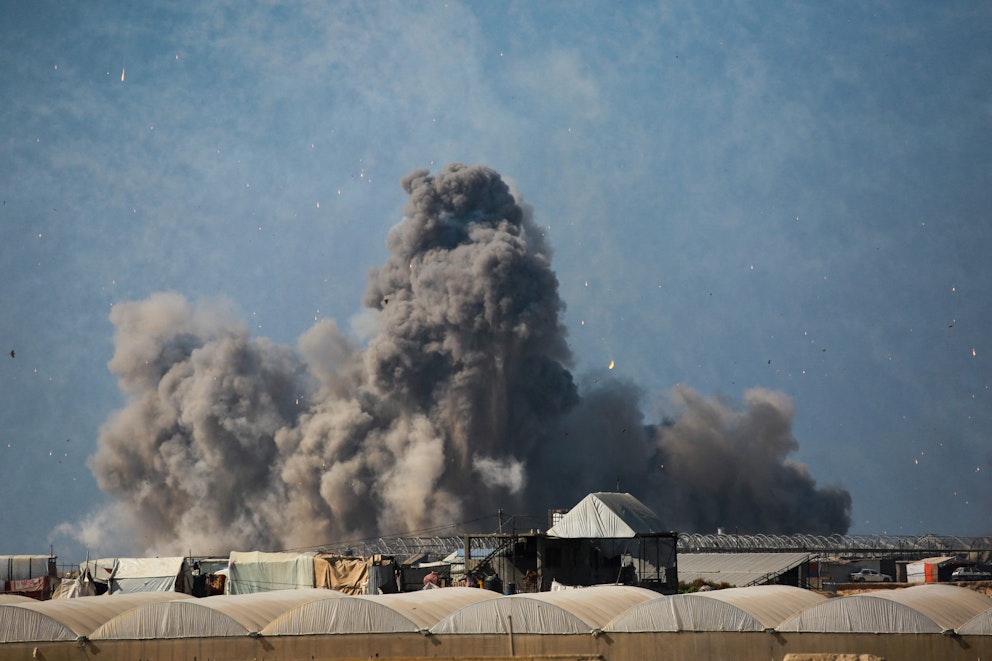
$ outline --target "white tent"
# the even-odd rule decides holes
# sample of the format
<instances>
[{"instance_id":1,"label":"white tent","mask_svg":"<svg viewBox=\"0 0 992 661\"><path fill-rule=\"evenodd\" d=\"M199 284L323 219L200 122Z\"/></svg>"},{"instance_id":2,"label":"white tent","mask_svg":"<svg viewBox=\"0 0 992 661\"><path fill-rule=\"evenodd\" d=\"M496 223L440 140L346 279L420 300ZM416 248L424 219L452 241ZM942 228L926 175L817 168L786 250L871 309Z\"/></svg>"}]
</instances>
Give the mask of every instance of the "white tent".
<instances>
[{"instance_id":1,"label":"white tent","mask_svg":"<svg viewBox=\"0 0 992 661\"><path fill-rule=\"evenodd\" d=\"M114 595L122 593L149 592L167 592L171 591L191 593L191 574L184 557L150 558L118 558L110 579L109 593Z\"/></svg>"},{"instance_id":2,"label":"white tent","mask_svg":"<svg viewBox=\"0 0 992 661\"><path fill-rule=\"evenodd\" d=\"M4 591L2 585L6 581L15 581L28 580L49 575L51 564L53 560L50 556L40 555L8 555L0 557L0 592Z\"/></svg>"},{"instance_id":3,"label":"white tent","mask_svg":"<svg viewBox=\"0 0 992 661\"><path fill-rule=\"evenodd\" d=\"M590 494L577 504L546 532L549 537L568 538L601 539L632 538L638 535L665 532L663 525L654 512L629 493L615 493L599 492Z\"/></svg>"},{"instance_id":4,"label":"white tent","mask_svg":"<svg viewBox=\"0 0 992 661\"><path fill-rule=\"evenodd\" d=\"M314 553L275 553L253 552L231 552L229 559L229 574L226 584L226 592L230 594L243 594L295 588L315 588Z\"/></svg>"}]
</instances>

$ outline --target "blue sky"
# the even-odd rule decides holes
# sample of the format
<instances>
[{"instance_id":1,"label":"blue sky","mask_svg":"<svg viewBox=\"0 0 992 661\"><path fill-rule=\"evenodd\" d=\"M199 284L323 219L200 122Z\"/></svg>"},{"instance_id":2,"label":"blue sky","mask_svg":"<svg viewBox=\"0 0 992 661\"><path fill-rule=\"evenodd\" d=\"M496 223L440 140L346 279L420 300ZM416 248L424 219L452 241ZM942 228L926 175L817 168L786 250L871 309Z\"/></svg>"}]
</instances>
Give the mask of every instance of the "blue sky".
<instances>
[{"instance_id":1,"label":"blue sky","mask_svg":"<svg viewBox=\"0 0 992 661\"><path fill-rule=\"evenodd\" d=\"M206 306L231 307L255 337L290 347L318 321L331 319L358 344L369 270L387 261L386 234L402 217L407 199L399 180L417 167L439 172L448 163L484 164L498 171L528 206L551 247L578 384L612 377L636 383L647 420L678 414L671 390L678 384L731 405L753 387L785 394L794 405L795 453L819 486L843 486L851 495L851 533L987 535L992 502L990 292L992 133L992 10L981 3L624 3L448 3L36 3L8 6L0 30L0 196L3 360L0 364L0 518L8 553L54 552L67 560L81 559L88 544L57 526L98 517L113 499L101 491L85 460L96 452L101 427L126 401L107 365L114 354L113 306L170 291ZM106 552L141 542L110 538Z\"/></svg>"}]
</instances>

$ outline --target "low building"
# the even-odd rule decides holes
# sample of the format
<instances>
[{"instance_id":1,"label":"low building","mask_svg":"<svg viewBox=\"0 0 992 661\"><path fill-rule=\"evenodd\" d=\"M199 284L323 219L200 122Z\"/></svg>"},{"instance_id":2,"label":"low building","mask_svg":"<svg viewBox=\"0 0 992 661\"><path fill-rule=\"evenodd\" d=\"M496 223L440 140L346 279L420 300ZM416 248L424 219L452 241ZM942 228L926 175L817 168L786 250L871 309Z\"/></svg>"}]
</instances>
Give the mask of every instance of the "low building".
<instances>
[{"instance_id":1,"label":"low building","mask_svg":"<svg viewBox=\"0 0 992 661\"><path fill-rule=\"evenodd\" d=\"M676 549L678 533L665 530L657 516L646 506L629 493L591 493L556 521L546 533L535 530L513 534L467 535L462 558L471 558L466 564L467 581L471 584L481 580L486 588L509 593L546 591L557 586L586 586L604 584L621 584L638 586L664 593L675 593L678 586ZM480 547L492 549L484 558L477 560L473 549Z\"/></svg>"}]
</instances>

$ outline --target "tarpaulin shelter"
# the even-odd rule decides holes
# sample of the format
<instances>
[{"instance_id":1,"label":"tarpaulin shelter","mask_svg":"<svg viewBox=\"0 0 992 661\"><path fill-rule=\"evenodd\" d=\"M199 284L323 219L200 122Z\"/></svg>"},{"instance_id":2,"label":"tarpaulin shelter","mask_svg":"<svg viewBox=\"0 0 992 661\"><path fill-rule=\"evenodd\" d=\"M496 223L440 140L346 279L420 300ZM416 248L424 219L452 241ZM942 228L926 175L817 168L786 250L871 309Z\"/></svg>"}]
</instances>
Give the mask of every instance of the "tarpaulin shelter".
<instances>
[{"instance_id":1,"label":"tarpaulin shelter","mask_svg":"<svg viewBox=\"0 0 992 661\"><path fill-rule=\"evenodd\" d=\"M645 505L629 493L598 492L589 494L563 515L545 534L535 530L527 533L476 535L466 536L465 548L470 550L468 558L474 557L473 549L480 546L494 549L484 560L466 563L468 571L498 574L511 593L521 587L526 592L546 590L554 581L567 585L625 584L651 588L659 592L672 593L677 590L677 533L665 530L659 518Z\"/></svg>"},{"instance_id":2,"label":"tarpaulin shelter","mask_svg":"<svg viewBox=\"0 0 992 661\"><path fill-rule=\"evenodd\" d=\"M145 592L172 592L192 593L192 580L190 568L183 557L179 557L149 558L118 558L111 576L109 590L110 594Z\"/></svg>"},{"instance_id":3,"label":"tarpaulin shelter","mask_svg":"<svg viewBox=\"0 0 992 661\"><path fill-rule=\"evenodd\" d=\"M335 555L331 554L319 554L314 557L314 587L334 590L353 595L368 594L390 593L398 591L394 572L395 566L390 556L376 555L368 557Z\"/></svg>"},{"instance_id":4,"label":"tarpaulin shelter","mask_svg":"<svg viewBox=\"0 0 992 661\"><path fill-rule=\"evenodd\" d=\"M255 552L232 552L229 557L229 572L226 584L226 591L230 594L243 594L295 588L315 588L315 578L314 553L277 553Z\"/></svg>"},{"instance_id":5,"label":"tarpaulin shelter","mask_svg":"<svg viewBox=\"0 0 992 661\"><path fill-rule=\"evenodd\" d=\"M554 525L546 531L549 537L576 539L608 539L631 538L641 535L665 532L663 524L653 511L629 493L598 492L589 494L571 509Z\"/></svg>"},{"instance_id":6,"label":"tarpaulin shelter","mask_svg":"<svg viewBox=\"0 0 992 661\"><path fill-rule=\"evenodd\" d=\"M52 577L56 574L54 564L55 558L45 555L9 555L0 557L0 592L21 595L36 599L47 599L50 595Z\"/></svg>"}]
</instances>

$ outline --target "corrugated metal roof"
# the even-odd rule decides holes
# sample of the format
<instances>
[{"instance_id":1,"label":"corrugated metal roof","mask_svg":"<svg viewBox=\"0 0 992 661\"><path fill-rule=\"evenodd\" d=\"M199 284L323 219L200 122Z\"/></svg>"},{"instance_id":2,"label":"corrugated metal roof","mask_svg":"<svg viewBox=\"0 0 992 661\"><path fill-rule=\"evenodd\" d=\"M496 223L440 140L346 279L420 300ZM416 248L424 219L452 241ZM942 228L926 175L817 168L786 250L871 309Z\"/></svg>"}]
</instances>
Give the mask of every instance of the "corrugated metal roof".
<instances>
[{"instance_id":1,"label":"corrugated metal roof","mask_svg":"<svg viewBox=\"0 0 992 661\"><path fill-rule=\"evenodd\" d=\"M698 579L715 583L725 583L735 587L744 587L763 583L791 569L808 561L810 554L806 553L679 553L678 558L678 577L680 582L689 583Z\"/></svg>"}]
</instances>

